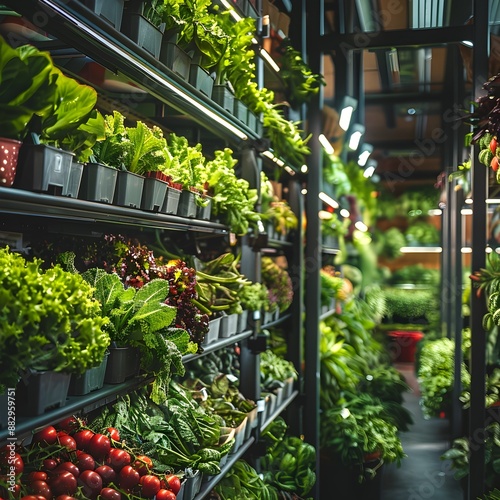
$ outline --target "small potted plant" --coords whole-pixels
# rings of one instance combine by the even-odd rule
[[[261,257],[262,266],[261,271],[263,284],[268,288],[268,307],[265,312],[276,313],[279,317],[279,314],[287,310],[291,304],[293,299],[293,285],[287,270],[279,265],[270,257]]]
[[[177,309],[166,304],[165,300],[169,292],[169,282],[158,278],[148,282],[138,289],[131,287],[126,288],[117,273],[108,273],[102,269],[95,268],[84,272],[82,276],[95,289],[95,296],[101,304],[102,313],[110,319],[106,327],[112,342],[110,349],[110,355],[105,380],[111,383],[122,383],[126,378],[135,375],[134,348],[139,350],[141,368],[147,372],[156,374],[152,392],[152,399],[159,403],[163,397],[173,369],[183,375],[184,369],[181,359],[189,344],[189,336],[187,332],[173,327]],[[120,359],[114,359],[115,350]],[[113,372],[116,367],[120,373]]]
[[[19,176],[16,180],[16,186],[30,190],[46,192],[50,190],[65,195],[76,197],[77,193],[69,190],[72,161],[76,154],[68,148],[77,145],[78,136],[85,132],[90,132],[90,136],[94,138],[102,132],[102,123],[99,119],[95,107],[97,100],[97,92],[90,86],[81,84],[72,78],[66,76],[58,69],[53,66],[52,71],[55,78],[55,87],[54,100],[51,106],[47,108],[39,120],[32,121],[30,128],[31,132],[24,141],[21,151]],[[79,167],[75,173],[80,179],[82,171]],[[78,179],[72,183],[78,188],[79,184]],[[88,130],[95,125],[96,130]]]
[[[258,282],[254,282],[248,284],[241,289],[239,296],[243,311],[240,317],[238,327],[238,331],[243,331],[247,325],[249,311],[253,314],[258,313],[260,318],[260,312],[264,310],[266,306],[268,298],[268,290],[264,284]]]
[[[87,369],[102,364],[110,339],[105,329],[108,321],[101,312],[100,304],[93,296],[93,290],[79,275],[64,271],[58,264],[43,271],[41,259],[27,260],[5,248],[0,250],[0,259],[3,269],[7,270],[0,279],[2,291],[1,321],[4,326],[0,335],[0,359],[3,369],[0,375],[0,385],[17,388],[18,404],[16,408],[19,415],[37,415],[54,406],[64,406],[72,373],[83,374]]]

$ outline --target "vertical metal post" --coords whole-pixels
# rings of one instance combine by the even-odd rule
[[[479,297],[471,293],[471,322],[472,338],[470,363],[471,377],[471,395],[469,428],[470,450],[470,467],[468,491],[468,499],[474,500],[483,495],[484,491],[485,469],[485,449],[484,436],[485,414],[485,370],[486,358],[485,333],[482,326],[482,319],[486,311],[485,297]],[[488,193],[487,184],[487,170],[478,161],[478,148],[474,147],[472,158],[472,192],[473,204],[472,229],[473,238],[472,259],[472,272],[485,267],[485,251],[487,240],[486,198]],[[481,0],[474,0],[474,39],[473,82],[476,98],[482,91],[482,84],[487,80],[488,74],[489,44],[489,35],[488,2]]]
[[[321,231],[318,213],[320,209],[320,201],[318,196],[321,188],[322,178],[322,154],[318,138],[322,131],[322,90],[312,99],[308,111],[309,132],[312,136],[309,142],[311,153],[308,164],[308,177],[306,207],[306,216],[307,220],[305,258],[304,262],[306,281],[305,306],[306,310],[305,329],[304,413],[304,432],[305,440],[314,446],[318,451],[316,462],[317,481],[311,495],[317,499],[320,491],[319,435],[320,409],[319,400],[320,378],[319,349],[320,277],[319,272],[321,265]],[[323,73],[322,68],[323,55],[320,49],[324,26],[324,5],[323,0],[313,2],[307,2],[307,41],[309,66],[314,73]]]

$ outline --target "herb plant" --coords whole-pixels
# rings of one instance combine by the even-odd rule
[[[278,308],[281,313],[287,310],[291,304],[293,299],[293,284],[287,270],[281,267],[270,257],[262,257],[262,281],[268,290],[268,302],[266,310],[272,311]]]
[[[92,288],[78,275],[67,272],[57,265],[44,271],[41,260],[26,261],[21,255],[13,253],[6,247],[0,250],[0,261],[3,271],[0,280],[0,318],[3,326],[0,335],[0,360],[3,368],[0,377],[0,384],[15,386],[22,371],[28,369],[40,371],[48,370],[81,374],[87,369],[100,364],[110,341],[107,331],[107,320],[102,312],[98,301],[94,299]]]

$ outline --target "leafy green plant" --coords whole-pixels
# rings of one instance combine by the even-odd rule
[[[440,274],[439,270],[427,268],[421,264],[412,264],[395,270],[389,280],[390,284],[410,284],[421,285],[438,286],[440,281]]]
[[[262,388],[268,391],[272,391],[283,386],[282,382],[290,378],[297,379],[298,375],[297,371],[292,362],[277,355],[271,350],[266,350],[261,355],[260,365],[261,383]]]
[[[95,155],[100,163],[126,170],[139,175],[144,175],[147,171],[158,171],[166,160],[166,150],[167,144],[159,127],[150,127],[138,120],[135,127],[125,127],[125,117],[119,112],[114,110],[113,115],[105,116],[105,139],[97,143],[95,149]]]
[[[445,338],[441,338],[432,341],[428,341],[423,344],[420,355],[418,372],[418,376],[422,397],[422,407],[424,414],[428,417],[435,416],[439,416],[442,412],[446,413],[450,411],[453,384],[453,365],[455,344],[451,339]],[[463,362],[461,370],[462,387],[466,388],[470,386],[470,375],[464,363]]]
[[[409,245],[437,245],[440,241],[440,237],[438,229],[430,223],[422,220],[418,220],[410,224],[405,233],[405,237]]]
[[[206,184],[212,197],[212,208],[214,215],[219,215],[235,234],[242,235],[248,232],[250,225],[255,225],[261,220],[261,216],[255,210],[255,206],[258,200],[258,193],[256,189],[251,189],[249,183],[245,179],[236,177],[235,166],[237,162],[232,155],[232,150],[226,149],[214,151],[214,158],[205,163]]]
[[[262,219],[271,223],[279,234],[286,235],[291,229],[295,229],[298,225],[298,221],[297,217],[286,200],[278,200],[276,199],[270,202],[268,209],[262,214]]]
[[[11,387],[15,386],[22,371],[28,369],[40,371],[50,370],[81,374],[88,368],[99,365],[111,340],[106,330],[108,322],[101,310],[99,303],[93,296],[93,290],[80,276],[67,272],[57,265],[43,271],[41,259],[26,261],[21,255],[13,253],[7,248],[1,248],[0,253],[0,261],[3,271],[0,280],[0,318],[3,326],[0,335],[0,360],[3,368],[0,377],[0,383]]]
[[[281,68],[280,75],[283,79],[287,89],[287,99],[293,108],[297,109],[301,105],[310,101],[314,95],[318,93],[321,86],[326,84],[322,75],[313,73],[311,69],[305,62],[300,52],[294,48],[289,38],[285,38],[281,43],[279,49],[281,56],[279,60]]]
[[[403,289],[397,288],[387,288],[384,290],[387,308],[387,316],[392,319],[399,318],[406,320],[414,320],[426,316],[431,310],[436,308],[436,302],[433,292],[429,290]]]
[[[376,234],[378,254],[389,259],[394,259],[402,255],[401,250],[402,247],[406,246],[406,240],[403,232],[397,227],[393,226],[384,232],[378,231]]]
[[[102,314],[107,316],[110,320],[107,327],[111,340],[118,346],[131,346],[139,348],[141,355],[141,365],[143,369],[156,375],[153,385],[152,399],[160,403],[174,368],[176,373],[183,374],[182,355],[189,350],[189,335],[186,331],[173,328],[172,324],[176,315],[176,309],[164,303],[169,291],[168,281],[161,279],[151,280],[139,289],[125,287],[117,274],[108,273],[101,269],[95,268],[85,272],[81,275],[95,289],[95,296],[101,304]]]
[[[320,294],[321,304],[324,306],[330,306],[332,299],[340,298],[339,293],[342,289],[344,285],[344,280],[340,277],[340,273],[335,272],[330,266],[324,266],[320,271],[320,277],[321,285]]]
[[[379,453],[380,459],[387,463],[394,462],[399,466],[405,456],[393,417],[387,407],[377,398],[363,393],[356,395],[349,393],[335,406],[323,412],[320,424],[320,440],[322,451],[328,455],[337,458],[344,465],[360,469],[359,482],[365,480],[362,468],[368,454]]]
[[[293,298],[293,284],[287,270],[281,267],[270,257],[261,257],[262,266],[261,270],[262,274],[262,281],[268,290],[268,303],[265,309],[269,311],[273,311],[277,308],[281,312],[286,311],[291,305]]]
[[[261,433],[261,439],[267,443],[267,452],[261,460],[261,465],[264,472],[264,481],[269,484],[284,492],[297,493],[300,497],[304,497],[310,492],[316,481],[315,467],[316,461],[316,451],[314,447],[300,438],[283,433],[282,429],[287,430],[287,426],[282,417],[278,417]]]
[[[20,46],[14,49],[0,36],[0,51],[2,55],[0,59],[0,137],[23,140],[28,131],[28,126],[35,115],[43,116],[54,103],[57,74],[53,70],[53,64],[49,53],[40,51],[31,45]]]
[[[242,308],[246,309],[250,311],[262,311],[267,303],[268,291],[264,284],[257,282],[246,284],[240,291],[239,296]]]

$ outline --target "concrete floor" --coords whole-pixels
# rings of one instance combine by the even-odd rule
[[[454,478],[449,463],[440,459],[441,454],[449,448],[449,420],[436,418],[424,420],[419,404],[420,395],[414,371],[414,366],[410,363],[401,363],[396,366],[405,377],[413,392],[405,394],[405,406],[412,414],[414,422],[409,431],[401,433],[402,444],[407,457],[403,460],[400,469],[392,464],[385,465],[382,477],[382,491],[381,500],[463,500],[463,493],[459,483]]]

